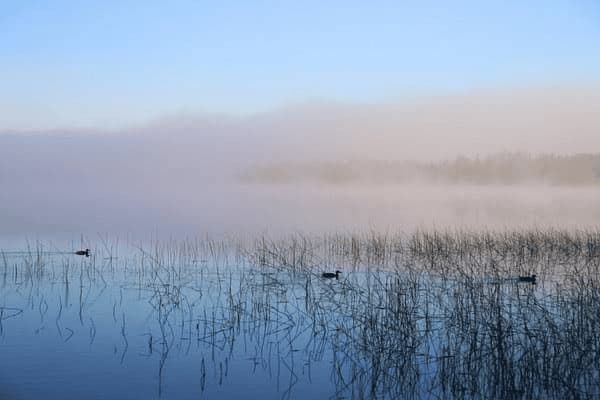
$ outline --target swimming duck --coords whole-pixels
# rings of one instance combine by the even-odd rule
[[[518,279],[519,282],[522,282],[535,284],[536,282],[536,275],[534,274],[530,276],[519,276]]]
[[[88,257],[90,257],[90,249],[85,248],[87,249],[83,250],[80,250],[75,252],[74,254],[83,256]]]
[[[338,270],[336,270],[335,273],[327,272],[322,273],[322,277],[325,278],[330,279],[332,278],[339,279],[339,274],[342,272]]]

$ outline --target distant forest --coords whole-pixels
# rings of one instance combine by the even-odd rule
[[[518,153],[502,153],[483,157],[471,158],[460,156],[455,159],[436,162],[359,160],[315,162],[310,163],[284,162],[253,167],[240,176],[241,181],[259,183],[289,183],[306,181],[332,184],[357,183],[401,183],[420,182],[458,184],[516,184],[539,183],[551,185],[600,185],[600,154],[547,155],[533,155]]]

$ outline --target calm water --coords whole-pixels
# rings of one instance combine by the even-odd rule
[[[356,246],[354,255],[329,245],[272,244],[243,249],[235,244],[205,242],[192,244],[170,243],[143,250],[132,247],[118,252],[107,247],[93,250],[92,258],[52,253],[42,247],[26,255],[5,253],[0,266],[0,398],[22,399],[141,398],[189,399],[214,398],[413,398],[594,398],[600,395],[600,323],[596,308],[600,303],[600,288],[595,279],[582,282],[574,271],[598,271],[599,258],[594,254],[568,254],[555,249],[522,258],[529,263],[518,265],[515,257],[463,259],[461,266],[455,263],[459,256],[447,256],[434,260],[391,244],[382,246],[383,254],[367,242]],[[536,285],[518,283],[518,276],[525,268],[538,274]],[[320,278],[321,270],[343,269],[339,280]]]
[[[75,256],[43,255],[43,260],[33,260],[33,265],[19,257],[9,257],[0,275],[2,318],[0,329],[0,384],[2,395],[11,398],[179,398],[246,398],[254,394],[265,398],[297,398],[312,395],[327,397],[337,390],[331,377],[331,349],[326,332],[311,330],[299,311],[304,307],[304,300],[295,293],[295,282],[289,274],[259,273],[244,265],[213,262],[210,266],[203,259],[170,271],[151,262],[150,257],[122,260],[92,260]],[[316,282],[326,290],[335,290],[330,282]],[[284,291],[278,279],[286,279]]]

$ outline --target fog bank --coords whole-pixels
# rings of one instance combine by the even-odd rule
[[[365,105],[313,102],[250,116],[212,115],[190,115],[174,116],[116,132],[90,131],[14,132],[4,130],[0,137],[0,235],[70,234],[104,232],[161,232],[167,235],[196,234],[205,232],[328,231],[343,229],[392,229],[424,225],[483,225],[546,224],[590,226],[600,223],[599,193],[595,185],[576,188],[538,185],[490,186],[427,184],[418,181],[403,185],[358,185],[336,188],[318,184],[296,184],[286,187],[238,182],[240,174],[256,166],[277,163],[313,163],[373,160],[437,162],[463,155],[471,157],[508,152],[563,155],[600,152],[600,87],[566,87],[493,91],[399,101],[395,103]]]

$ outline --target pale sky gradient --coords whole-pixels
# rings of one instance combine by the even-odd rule
[[[0,3],[0,129],[48,129],[68,127],[115,128],[181,112],[215,111],[241,115],[268,110],[312,98],[363,103],[387,101],[417,94],[445,94],[481,88],[522,87],[559,84],[596,85],[600,80],[600,3],[596,0],[494,1],[288,1],[257,1],[239,2],[213,1],[78,1],[7,0]]]

